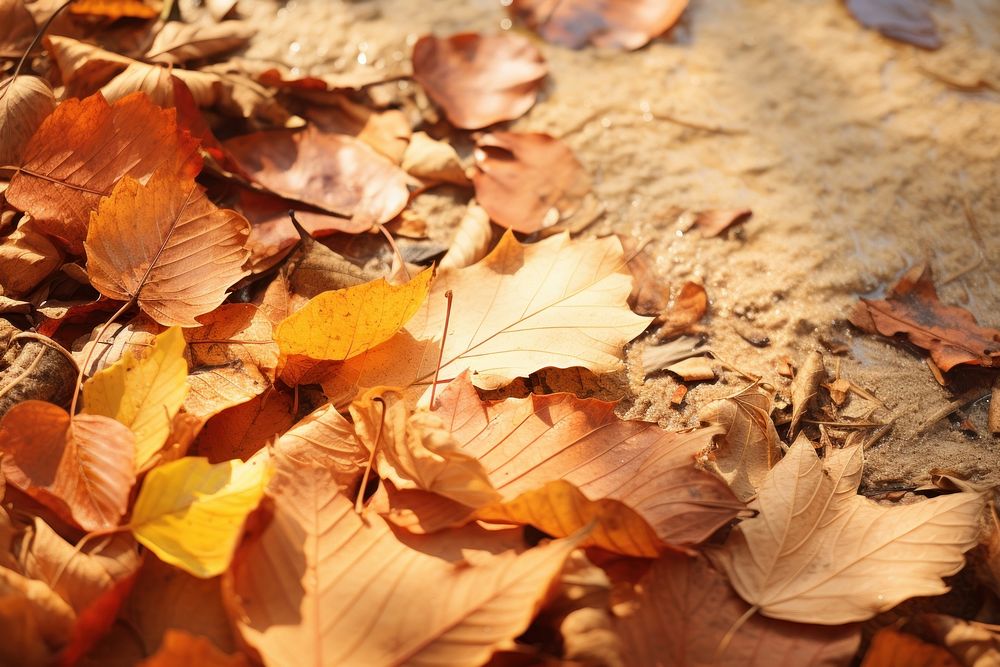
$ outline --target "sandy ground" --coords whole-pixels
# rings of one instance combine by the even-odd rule
[[[607,213],[585,233],[624,232],[648,240],[665,279],[703,281],[712,303],[705,323],[712,348],[731,365],[764,377],[787,395],[787,381],[775,372],[783,356],[800,363],[811,348],[842,350],[826,354],[827,368],[872,391],[889,406],[872,415],[873,420],[897,419],[891,432],[869,449],[865,483],[870,492],[919,485],[938,467],[978,480],[1000,481],[1000,441],[985,433],[985,399],[966,410],[980,434],[965,433],[947,418],[920,434],[920,424],[955,395],[935,382],[921,354],[854,331],[844,318],[859,295],[877,295],[913,262],[930,261],[944,301],[968,307],[985,325],[1000,326],[1000,253],[995,236],[1000,227],[1000,5],[993,0],[940,0],[933,10],[946,46],[931,53],[887,40],[855,23],[838,0],[695,0],[673,33],[636,52],[570,51],[538,42],[552,69],[542,100],[512,129],[549,132],[568,141],[593,176],[595,190]],[[303,73],[406,71],[411,45],[420,34],[514,30],[499,2],[483,0],[388,0],[361,2],[241,0],[240,11],[261,30],[245,56],[283,62]],[[680,411],[668,404],[677,382],[664,374],[645,379],[638,361],[644,342],[630,350],[624,417],[650,419],[672,429],[696,423],[696,407],[745,383],[732,372],[719,382],[695,385]],[[751,207],[755,216],[741,231],[716,240],[679,232],[668,211],[672,208]],[[428,200],[439,219],[456,220],[462,203],[449,194]],[[959,373],[953,390],[962,391],[981,376]],[[864,416],[869,404],[855,397],[845,413]],[[963,208],[968,205],[984,242],[977,242]],[[763,337],[770,343],[757,348],[745,339]]]

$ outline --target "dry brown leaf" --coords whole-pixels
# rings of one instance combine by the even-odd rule
[[[413,387],[420,390],[430,384],[435,375],[448,303],[444,293],[453,292],[452,314],[438,381],[446,383],[470,367],[474,372],[472,380],[479,388],[496,388],[547,366],[560,368],[581,367],[600,373],[621,368],[620,356],[623,345],[643,331],[650,320],[634,315],[625,304],[632,280],[623,264],[620,243],[615,238],[572,240],[564,233],[530,245],[521,245],[509,231],[487,257],[471,267],[439,273],[423,307],[394,338],[344,363],[336,375],[324,383],[324,389],[339,405],[351,401],[360,388],[379,386]]]
[[[477,200],[497,224],[524,233],[532,233],[570,219],[580,208],[591,187],[590,178],[569,147],[561,141],[546,134],[535,133],[497,132],[483,135],[477,142],[476,159],[477,170],[473,177]]]
[[[144,63],[136,62],[131,64],[111,80],[100,88],[101,93],[110,104],[136,92],[141,92],[147,95],[150,101],[158,107],[166,108],[175,107],[176,93],[175,83],[176,79],[167,68],[148,65]]]
[[[4,367],[0,374],[0,418],[15,405],[26,400],[40,400],[59,405],[68,405],[74,391],[78,369],[72,358],[57,343],[43,337],[13,335],[4,355],[0,359],[0,364]],[[0,328],[8,321],[0,319]]]
[[[368,392],[352,404],[350,410],[358,437],[369,451],[375,451],[375,464],[380,476],[389,479],[397,489],[414,488],[432,492],[472,508],[483,506],[499,499],[500,495],[492,486],[482,465],[476,457],[462,449],[439,416],[426,411],[410,412],[399,392],[389,389],[377,388]]]
[[[81,100],[69,99],[60,104],[40,125],[25,150],[20,169],[13,177],[5,195],[10,204],[31,214],[44,231],[62,239],[75,251],[82,249],[90,214],[96,208],[101,197],[110,193],[113,186],[126,176],[145,182],[158,167],[181,178],[194,176],[201,168],[201,160],[196,151],[196,143],[186,131],[177,129],[175,111],[156,108],[143,93],[136,93],[109,105],[100,94]],[[125,234],[138,238],[131,224]]]
[[[247,304],[226,304],[199,318],[202,327],[184,330],[190,371],[188,376],[189,392],[183,407],[189,413],[203,420],[226,409],[246,402],[265,391],[271,385],[278,360],[278,351],[273,339],[273,330],[270,321],[254,306]]]
[[[691,357],[666,367],[667,371],[676,375],[682,380],[686,382],[691,382],[711,380],[715,380],[717,376],[715,371],[716,363],[711,358],[705,357]]]
[[[275,444],[275,451],[286,461],[298,466],[321,465],[330,473],[342,493],[351,498],[355,495],[370,454],[356,435],[354,426],[329,403],[318,408],[297,423],[280,437]]]
[[[473,200],[468,206],[464,215],[455,231],[450,247],[438,265],[441,270],[457,269],[473,265],[488,254],[493,238],[493,232],[487,212]]]
[[[430,183],[444,182],[464,186],[468,185],[469,181],[456,150],[448,142],[435,140],[424,132],[416,132],[411,136],[401,160],[401,168],[413,176]]]
[[[242,168],[267,189],[285,198],[320,208],[340,217],[332,220],[343,231],[354,233],[369,230],[374,224],[388,222],[405,207],[409,199],[408,178],[405,172],[360,140],[349,136],[324,133],[310,126],[303,131],[277,130],[241,136],[225,142],[225,146]]]
[[[709,238],[717,236],[731,227],[748,221],[752,215],[752,211],[748,209],[713,209],[699,212],[695,215],[693,224],[704,236]]]
[[[500,642],[512,639],[526,628],[542,595],[575,545],[575,540],[560,540],[519,554],[509,551],[496,555],[469,554],[463,560],[464,532],[423,537],[409,545],[401,541],[380,517],[359,518],[350,500],[339,494],[331,472],[315,464],[287,469],[280,467],[270,489],[275,503],[274,518],[263,532],[249,539],[227,577],[230,605],[241,637],[259,652],[266,664],[351,664],[466,665],[483,663]]]
[[[28,142],[41,124],[56,109],[56,101],[51,86],[43,79],[33,76],[23,75],[0,82],[0,165],[18,165]],[[0,16],[4,10],[0,6]]]
[[[581,49],[589,43],[602,48],[633,50],[640,48],[675,25],[688,4],[688,0],[563,0],[557,3],[550,0],[514,0],[509,4],[511,14],[539,33],[546,41],[573,49]]]
[[[913,636],[891,628],[883,628],[874,635],[861,663],[861,667],[961,667],[960,663],[947,650]]]
[[[235,211],[216,208],[193,180],[184,179],[158,170],[144,186],[129,177],[123,178],[92,216],[86,242],[89,276],[94,287],[109,298],[137,303],[140,309],[161,325],[199,326],[196,318],[217,308],[227,296],[229,287],[247,273],[241,268],[249,255],[243,246],[249,233],[249,224]]]
[[[214,25],[192,24],[172,21],[165,24],[157,34],[152,44],[146,52],[145,57],[154,61],[175,64],[180,64],[190,60],[197,60],[221,54],[230,51],[246,44],[256,31],[246,23],[239,21],[228,21]]]
[[[664,543],[683,546],[698,544],[744,509],[720,479],[695,467],[695,455],[709,444],[714,431],[706,429],[681,434],[667,432],[650,423],[617,419],[613,403],[592,399],[580,399],[570,394],[534,395],[524,399],[511,399],[493,404],[481,402],[468,377],[462,376],[443,391],[436,411],[466,452],[479,459],[505,503],[559,478],[575,486],[588,500],[611,499],[622,503],[646,521]]]
[[[210,418],[201,431],[196,442],[198,455],[207,457],[211,463],[238,458],[245,461],[253,454],[290,428],[295,422],[295,417],[292,413],[292,397],[275,389],[256,396],[245,403],[227,409]]]
[[[773,408],[773,392],[752,385],[731,397],[711,402],[698,412],[699,421],[720,425],[726,432],[714,453],[714,466],[740,499],[746,501],[754,496],[771,469],[781,458],[780,442],[770,415]]]
[[[942,47],[942,42],[931,14],[929,4],[923,0],[845,0],[847,9],[857,21],[866,27],[876,30],[886,37],[923,48],[933,50]]]
[[[841,407],[846,401],[851,388],[851,382],[844,378],[839,378],[830,383],[824,383],[822,386],[827,389],[834,404]]]
[[[989,366],[1000,365],[1000,330],[978,326],[974,316],[964,308],[944,304],[939,301],[929,267],[915,265],[888,292],[885,300],[876,301],[862,298],[850,315],[851,323],[867,332],[889,336],[904,333],[910,342],[930,352],[931,358],[938,368],[946,372],[958,364]]]
[[[669,665],[673,667],[770,667],[776,665],[823,667],[842,667],[850,662],[860,643],[860,629],[856,624],[828,627],[774,620],[754,614],[742,625],[738,621],[750,608],[732,590],[722,575],[708,565],[704,558],[668,553],[660,557],[637,583],[633,598],[615,608],[620,612],[614,626],[621,641],[629,665]],[[724,636],[734,628],[735,633],[722,651]]]
[[[62,264],[63,255],[46,236],[41,233],[32,219],[26,218],[20,223],[15,231],[0,242],[0,295],[12,298],[21,298],[28,294]]]
[[[948,649],[958,660],[962,667],[992,667],[1000,663],[1000,626],[965,620],[940,614],[921,614],[912,625],[923,636],[931,638],[940,645]]]
[[[463,33],[444,38],[427,35],[420,38],[414,46],[412,58],[415,79],[435,102],[442,107],[449,121],[457,127],[464,129],[479,129],[495,123],[520,117],[534,105],[537,93],[548,70],[542,55],[529,40],[517,34],[483,35],[475,33]]]
[[[949,589],[941,578],[956,573],[964,564],[963,553],[976,544],[984,501],[983,494],[957,493],[903,506],[884,506],[857,494],[863,459],[862,447],[829,450],[826,461],[820,461],[811,443],[801,435],[765,480],[752,507],[760,514],[739,524],[730,535],[724,548],[711,554],[742,598],[755,606],[766,616],[799,622],[831,625],[866,620],[910,597],[940,595]]]
[[[116,527],[127,509],[130,491],[135,481],[135,444],[132,432],[122,424],[104,416],[81,414],[72,418],[60,407],[40,401],[23,401],[9,410],[0,422],[0,450],[3,454],[2,471],[8,483],[22,490],[59,514],[61,518],[89,531]]]
[[[797,432],[800,421],[805,414],[818,391],[821,383],[825,380],[826,372],[822,354],[818,351],[812,351],[807,356],[795,376],[791,384],[792,412],[788,435],[789,440],[793,440]]]
[[[23,50],[30,42],[36,30],[36,26],[31,14],[26,8],[23,0],[0,0],[0,55],[7,57],[19,57]]]
[[[662,312],[658,318],[662,324],[656,334],[660,339],[668,339],[690,331],[705,315],[709,305],[707,293],[702,285],[692,282],[684,282],[669,308]]]
[[[206,638],[183,631],[170,629],[165,634],[159,650],[151,657],[138,663],[137,667],[250,667],[251,663],[244,654],[227,654],[222,652],[210,641]]]
[[[0,663],[22,667],[45,667],[52,664],[58,651],[69,642],[75,618],[72,608],[42,582],[28,578],[6,568],[0,568]]]
[[[412,131],[406,116],[402,111],[395,109],[376,111],[367,106],[356,104],[343,95],[337,95],[332,98],[332,104],[310,107],[304,112],[308,120],[323,132],[328,133],[354,136],[397,165],[401,163],[410,143]]]
[[[659,317],[666,310],[670,300],[670,286],[662,278],[656,267],[656,261],[646,250],[648,243],[640,244],[632,235],[616,234],[623,246],[628,267],[634,278],[632,291],[629,298],[629,305],[637,314],[655,317]]]

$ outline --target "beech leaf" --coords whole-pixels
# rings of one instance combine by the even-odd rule
[[[144,182],[158,167],[181,178],[193,178],[201,168],[201,160],[196,151],[197,143],[186,131],[178,128],[174,110],[157,108],[143,93],[134,93],[110,105],[98,93],[82,100],[69,99],[60,104],[41,124],[28,143],[19,170],[13,177],[5,195],[10,204],[29,213],[42,224],[44,230],[64,240],[75,253],[81,251],[91,211],[97,208],[100,198],[108,193],[125,175]],[[142,238],[131,225],[124,233],[129,238]]]
[[[356,492],[369,457],[369,452],[356,435],[354,425],[338,412],[332,404],[326,404],[316,409],[285,432],[275,444],[275,451],[281,455],[283,461],[297,465],[321,465],[332,475],[335,482],[345,495],[352,497]]]
[[[903,506],[884,506],[856,494],[860,481],[863,455],[861,445],[830,452],[826,461],[820,461],[811,443],[800,435],[786,455],[769,473],[752,508],[760,513],[736,526],[723,549],[711,554],[742,598],[766,616],[799,622],[832,625],[868,619],[910,597],[938,595],[949,590],[941,578],[956,573],[964,564],[963,553],[977,544],[979,518],[985,503],[983,493],[957,493]]]
[[[939,301],[929,268],[918,265],[906,273],[889,291],[885,300],[861,299],[849,317],[852,323],[867,332],[890,336],[902,333],[914,344],[930,352],[931,358],[938,368],[946,372],[957,365],[962,364],[990,367],[1000,365],[1000,330],[979,326],[974,316],[964,308],[944,304]]]
[[[513,15],[535,30],[547,41],[574,49],[581,49],[589,43],[599,47],[627,50],[638,49],[673,26],[679,19],[688,4],[687,0],[563,0],[554,4],[545,0],[512,0],[510,10]]]
[[[235,460],[213,465],[201,457],[186,457],[154,468],[146,477],[133,507],[130,526],[137,540],[164,561],[202,578],[219,575],[228,568],[248,514],[258,506],[269,477],[268,451],[262,450],[245,462]]]
[[[537,93],[548,70],[541,52],[524,37],[515,34],[481,35],[474,33],[463,33],[444,38],[427,35],[417,40],[412,53],[414,77],[432,99],[442,107],[449,121],[460,129],[479,129],[495,123],[520,117],[534,105]]]
[[[359,518],[350,500],[339,494],[332,474],[323,467],[308,464],[277,475],[269,493],[274,496],[274,517],[262,533],[248,540],[227,577],[236,625],[245,642],[258,651],[267,665],[310,664],[367,665],[471,665],[485,662],[499,643],[512,639],[526,628],[540,599],[577,541],[561,540],[517,554],[510,550],[496,555],[481,554],[472,561],[433,555],[429,548],[460,552],[463,533],[427,537],[413,548],[400,540],[380,517]]]
[[[282,354],[287,356],[300,355],[316,360],[344,360],[358,355],[384,342],[397,333],[420,308],[426,299],[434,272],[428,268],[403,285],[390,285],[383,279],[339,290],[323,292],[310,300],[305,306],[279,323],[274,334]]]
[[[216,208],[194,181],[163,170],[154,174],[144,186],[130,177],[123,178],[92,215],[86,242],[89,276],[95,288],[109,298],[137,302],[140,309],[161,325],[199,326],[195,318],[217,308],[226,297],[228,288],[247,273],[242,267],[249,255],[244,246],[249,233],[248,221],[234,211]]]
[[[127,427],[106,416],[81,414],[72,418],[63,408],[42,401],[28,400],[17,404],[6,413],[0,423],[0,450],[3,454],[2,469],[7,482],[32,496],[58,513],[62,518],[88,531],[114,528],[127,509],[130,491],[135,481],[135,443],[133,434]]]
[[[33,76],[23,75],[0,82],[0,165],[10,165],[18,163],[29,141],[39,126],[56,109],[56,101],[51,86],[43,79]]]
[[[622,347],[646,328],[650,319],[633,315],[626,303],[632,280],[623,262],[620,242],[614,238],[571,240],[565,232],[530,245],[521,245],[509,231],[487,257],[473,266],[439,273],[423,306],[394,338],[343,363],[335,377],[324,383],[324,390],[340,404],[342,396],[353,398],[359,387],[428,385],[435,375],[448,304],[445,292],[453,292],[452,314],[443,353],[439,380],[446,383],[467,369],[473,370],[472,381],[479,388],[493,389],[547,366],[560,368],[583,367],[595,372],[608,372],[621,368]]]
[[[88,414],[101,415],[114,419],[132,429],[136,442],[135,467],[140,470],[163,447],[169,434],[172,421],[183,403],[188,387],[186,383],[187,365],[183,356],[185,344],[181,330],[175,326],[156,336],[149,354],[138,360],[131,350],[126,349],[122,359],[97,373],[83,384],[84,409]]]

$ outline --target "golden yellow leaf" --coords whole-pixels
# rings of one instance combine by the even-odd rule
[[[339,404],[354,397],[358,389],[377,386],[424,387],[433,381],[441,346],[448,302],[444,293],[453,291],[452,314],[443,354],[439,381],[448,382],[467,369],[473,370],[472,381],[478,388],[493,389],[547,366],[559,368],[582,367],[595,372],[607,372],[620,368],[623,345],[646,329],[651,319],[634,315],[627,305],[632,280],[624,261],[621,244],[617,238],[571,240],[568,233],[556,235],[534,244],[521,245],[509,231],[487,257],[471,267],[440,272],[423,307],[396,336],[378,347],[345,362],[323,385],[328,395]]]
[[[134,506],[130,526],[138,541],[151,550],[162,560],[199,577],[211,577],[223,573],[228,567],[239,539],[246,516],[258,506],[269,477],[269,462],[267,450],[262,450],[245,462],[235,460],[213,465],[201,457],[188,457],[157,467],[148,474]]]
[[[324,292],[311,299],[302,309],[283,320],[277,327],[275,337],[284,356],[300,355],[316,360],[345,360],[364,352],[391,338],[418,310],[427,296],[433,274],[433,269],[426,269],[407,283],[397,286],[389,284],[383,279],[339,290]]]
[[[868,619],[910,597],[940,595],[949,589],[941,578],[957,573],[964,564],[963,553],[976,545],[984,499],[983,493],[956,493],[908,505],[882,506],[856,493],[861,479],[863,452],[860,446],[833,451],[821,462],[810,442],[800,435],[786,456],[769,473],[751,507],[760,513],[736,526],[724,548],[709,555],[724,570],[738,594],[768,617],[800,622],[833,625]]]
[[[183,403],[188,387],[185,381],[187,376],[187,364],[184,358],[185,341],[180,327],[173,327],[155,337],[150,353],[139,359],[128,349],[119,361],[97,373],[83,385],[85,412],[113,418],[131,429],[136,439],[136,468],[141,469],[163,446],[169,434],[172,420]]]

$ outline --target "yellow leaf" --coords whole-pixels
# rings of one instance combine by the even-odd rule
[[[131,429],[136,438],[136,468],[140,469],[162,448],[169,434],[171,422],[183,403],[188,389],[186,382],[187,364],[183,357],[185,341],[180,328],[175,326],[156,336],[149,354],[139,359],[128,349],[119,361],[97,373],[83,385],[85,412],[113,418]]]
[[[278,324],[275,337],[283,356],[300,355],[316,360],[345,360],[364,352],[393,337],[419,309],[426,299],[433,274],[433,269],[426,269],[407,283],[397,286],[389,284],[383,279],[339,290],[323,292],[312,299],[300,310]]]
[[[151,550],[163,561],[176,566],[196,576],[205,578],[219,575],[227,569],[241,534],[245,518],[259,503],[270,475],[267,449],[258,452],[246,462],[235,460],[213,465],[202,457],[188,457],[157,467],[149,473],[135,503],[130,526],[139,542]]]

